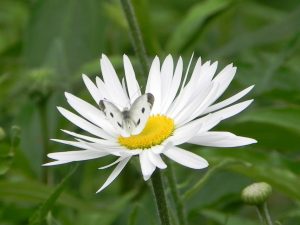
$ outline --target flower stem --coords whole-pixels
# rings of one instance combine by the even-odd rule
[[[133,47],[139,59],[142,69],[142,71],[145,76],[148,72],[148,63],[147,56],[144,43],[142,37],[140,29],[135,14],[134,9],[132,5],[131,0],[120,0],[128,23],[131,35]],[[170,220],[168,211],[167,202],[166,196],[164,190],[162,177],[160,171],[156,170],[153,175],[151,179],[157,207],[161,225],[170,225]]]
[[[171,225],[168,211],[166,195],[165,195],[163,182],[161,172],[158,170],[156,170],[153,174],[151,178],[152,185],[155,198],[159,216],[160,218],[161,225]]]
[[[144,43],[142,37],[141,33],[135,14],[131,1],[132,0],[121,0],[122,7],[129,25],[132,41],[133,46],[136,53],[140,61],[140,63],[142,67],[142,71],[145,77],[148,71],[148,63],[147,56]]]
[[[40,119],[41,128],[42,136],[43,153],[42,158],[43,163],[45,163],[47,158],[47,154],[49,153],[48,136],[49,138],[48,130],[48,126],[47,109],[47,105],[46,103],[48,101],[43,102],[38,104],[38,108]],[[42,181],[47,184],[50,183],[49,178],[50,180],[49,171],[46,167],[45,169],[44,167],[42,177]]]
[[[273,223],[270,216],[268,208],[266,202],[261,205],[258,205],[257,208],[257,212],[260,219],[262,225],[273,225]]]
[[[174,202],[176,206],[176,212],[178,216],[178,220],[180,225],[186,225],[188,224],[184,206],[184,204],[181,197],[176,185],[176,178],[175,176],[173,167],[171,163],[168,164],[167,177],[170,188],[171,193],[173,197]]]
[[[268,225],[273,225],[273,223],[268,209],[266,201],[263,206],[264,215],[266,219]]]

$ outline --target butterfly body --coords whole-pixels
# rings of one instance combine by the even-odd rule
[[[122,136],[127,137],[131,135],[137,135],[142,131],[145,126],[151,112],[152,107],[154,103],[154,97],[151,93],[147,93],[142,95],[136,99],[133,103],[130,108],[124,108],[122,111],[116,106],[111,102],[106,100],[100,100],[99,105],[100,110],[104,113],[106,117],[110,122]]]

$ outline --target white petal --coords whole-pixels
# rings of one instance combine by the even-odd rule
[[[162,159],[159,154],[155,154],[152,150],[147,150],[149,151],[146,151],[150,160],[152,164],[161,169],[163,169],[167,168],[167,166]]]
[[[146,93],[150,93],[154,95],[155,101],[154,99],[154,104],[152,109],[151,114],[156,114],[160,112],[161,104],[161,86],[160,67],[160,62],[158,57],[156,56],[153,61],[150,69],[146,87]]]
[[[187,78],[191,64],[193,59],[194,53],[193,53],[191,57],[187,68],[186,71],[183,82],[181,88],[181,92],[184,87],[187,80]]]
[[[62,129],[60,130],[63,131],[63,132],[68,134],[74,137],[82,139],[87,141],[94,142],[101,142],[103,139],[91,137],[89,136],[78,134],[77,133]]]
[[[218,123],[225,119],[226,119],[237,114],[243,110],[248,106],[250,105],[253,100],[249,100],[231,106],[207,115],[193,121],[197,121],[200,123],[202,123],[202,125],[198,131],[197,134],[200,134],[209,130],[217,125],[218,125]]]
[[[55,161],[43,164],[42,166],[51,166],[64,164],[72,162],[73,161],[62,161],[58,160],[60,161]]]
[[[86,142],[82,140],[78,139],[75,139],[78,141],[72,141],[57,139],[50,139],[53,141],[64,144],[73,146],[78,148],[85,149],[100,151],[110,152],[114,150],[119,148],[119,145],[116,143],[111,142],[106,140],[102,140],[102,141],[98,143],[94,143]]]
[[[190,168],[197,169],[202,169],[207,167],[208,166],[208,162],[203,158],[193,153],[180,148],[173,146],[175,147],[171,148],[164,152],[165,155],[176,162]]]
[[[229,132],[206,132],[204,133],[196,136],[189,140],[188,142],[194,144],[206,146],[219,147],[235,147],[247,145],[255,143],[257,143],[257,141],[253,139],[245,137],[237,136]]]
[[[133,103],[136,98],[140,96],[141,96],[141,92],[140,87],[136,78],[134,70],[130,61],[126,54],[125,56],[124,54],[123,59],[124,67],[126,80],[128,91],[131,103]]]
[[[169,115],[173,118],[180,116],[187,115],[186,113],[182,113],[183,111],[188,112],[188,118],[192,119],[196,117],[197,113],[196,108],[200,105],[198,104],[204,101],[204,100],[210,92],[212,87],[214,86],[211,80],[216,70],[217,66],[217,61],[210,66],[210,62],[206,62],[205,64],[201,65],[201,59],[199,58],[196,64],[191,78],[187,85],[183,88],[169,109],[167,113]],[[215,99],[216,94],[214,94],[213,98],[210,97],[205,105],[210,105]],[[191,118],[191,112],[193,112],[193,118]],[[180,119],[184,121],[188,120],[187,118],[183,119]],[[216,86],[216,84],[218,83],[214,82]]]
[[[186,82],[187,76],[188,71],[187,71],[179,94],[171,106],[168,112],[168,116],[169,115],[172,117],[176,117],[177,114],[184,108],[185,108],[189,101],[193,93],[193,91],[195,91],[194,87],[196,84],[195,82],[191,82],[192,78],[194,81],[195,77],[195,73],[194,72],[190,80],[185,87],[184,84]],[[201,67],[201,58],[198,58],[197,62],[196,63],[196,67]],[[188,68],[190,65],[189,63],[189,65]]]
[[[129,150],[127,148],[124,147],[122,148],[122,152],[120,152],[121,157],[122,156],[131,156],[138,155],[143,151],[145,150],[141,149]]]
[[[50,139],[50,140],[60,143],[68,145],[79,148],[86,149],[87,147],[85,143],[83,142],[76,141],[72,141],[57,139]]]
[[[81,115],[91,122],[107,131],[115,136],[117,136],[117,134],[112,126],[105,117],[102,111],[101,111],[95,107],[81,99],[69,93],[65,92],[65,95],[69,104],[74,109]]]
[[[202,103],[198,105],[198,106],[193,113],[191,117],[193,119],[201,115],[203,112],[214,100],[218,92],[219,86],[221,86],[221,84],[217,83],[212,83],[212,85],[211,89],[208,93],[206,97],[202,100]],[[187,119],[184,121],[188,121]]]
[[[216,126],[220,121],[224,118],[215,116],[213,114],[209,114],[205,116],[201,118],[200,118],[196,120],[202,121],[202,125],[198,131],[198,134],[200,134],[209,130]]]
[[[108,155],[108,153],[99,151],[91,150],[78,150],[76,151],[72,151],[60,152],[50,153],[47,155],[49,158],[61,161],[80,161],[98,158]]]
[[[212,79],[217,69],[218,63],[217,61],[210,65],[210,64],[209,60],[208,62],[204,63],[202,67],[200,68],[198,81],[194,81],[198,83],[198,87],[201,88],[203,88],[209,85],[212,81]]]
[[[85,84],[88,90],[97,104],[98,104],[101,99],[103,99],[103,97],[94,83],[84,74],[83,73],[82,77]]]
[[[127,106],[129,104],[129,100],[124,91],[121,84],[119,79],[111,63],[107,57],[103,54],[102,53],[102,57],[100,61],[102,74],[107,90],[112,98],[111,100],[117,105],[123,108]]]
[[[172,113],[173,114],[175,114],[177,113],[173,111],[179,110],[180,111],[185,105],[181,103],[185,103],[181,100],[186,96],[187,89],[185,85],[189,71],[190,66],[193,58],[193,53],[192,55],[187,68],[183,81],[181,85],[181,88],[178,95],[172,103],[169,108],[167,112],[167,114],[173,117]]]
[[[96,193],[99,193],[100,192],[113,182],[115,179],[120,173],[124,168],[130,159],[130,157],[126,158],[120,162],[119,163],[110,175],[106,181],[102,186]]]
[[[85,145],[85,149],[89,149],[93,150],[106,152],[113,155],[118,156],[122,156],[120,155],[126,156],[128,156],[131,155],[126,152],[124,152],[124,149],[120,146],[115,144],[111,144],[111,146],[108,145],[110,144],[94,143],[84,142],[83,144]]]
[[[97,168],[100,169],[102,169],[100,170],[108,168],[118,163],[128,157],[119,157],[118,159],[114,161],[114,162],[102,167]]]
[[[173,59],[171,55],[169,54],[165,59],[162,65],[161,71],[160,76],[161,74],[161,89],[162,101],[162,105],[164,105],[166,99],[170,92],[171,85],[173,73],[174,66],[173,63]]]
[[[179,126],[188,122],[194,119],[200,115],[207,107],[211,102],[211,100],[215,98],[216,94],[217,94],[219,85],[217,84],[212,84],[212,86],[210,89],[210,90],[202,101],[198,102],[200,101],[196,98],[192,99],[191,101],[182,111],[178,112],[178,114],[174,119],[176,123]]]
[[[148,150],[143,150],[139,157],[140,161],[141,169],[143,176],[143,177],[145,181],[149,179],[154,171],[156,167],[150,160],[147,152],[146,151]]]
[[[226,119],[235,115],[239,113],[249,106],[253,101],[254,100],[249,100],[239,103],[233,105],[225,108],[221,110],[217,111],[213,113],[211,113],[211,115],[219,118],[222,118],[222,120]]]
[[[168,139],[166,140],[161,144],[156,146],[155,146],[151,148],[151,151],[156,154],[160,154],[167,150],[168,149],[174,146],[174,144]]]
[[[82,118],[67,110],[61,107],[57,107],[60,113],[67,119],[71,122],[79,127],[84,130],[96,136],[107,139],[115,139],[115,138],[107,133],[102,129],[96,126]]]
[[[122,87],[124,92],[127,97],[128,98],[129,98],[127,90],[126,81],[125,83],[125,79],[123,76],[122,81]]]
[[[163,107],[161,113],[166,113],[174,99],[179,89],[180,84],[182,76],[183,68],[183,61],[181,57],[180,56],[176,66],[170,89],[169,93],[166,96],[166,98],[164,104],[161,106]]]
[[[96,78],[96,82],[98,89],[102,96],[102,99],[106,99],[112,101],[113,101],[112,97],[110,95],[109,91],[107,89],[105,84],[101,78],[97,76]],[[98,103],[99,105],[99,102]]]
[[[174,145],[178,145],[182,144],[187,141],[195,135],[201,128],[202,125],[203,127],[203,121],[199,120],[195,120],[184,125],[176,129],[175,130],[173,136],[172,135],[169,139],[168,137],[168,141],[172,142]]]
[[[212,80],[223,85],[220,85],[219,91],[217,97],[216,95],[216,99],[220,96],[222,95],[229,85],[234,77],[234,76],[236,72],[236,67],[232,67],[234,66],[231,64],[227,66]]]
[[[120,147],[116,140],[108,140],[97,138],[90,137],[85,135],[78,134],[70,131],[64,130],[62,128],[62,131],[72,136],[77,138],[78,141],[82,143],[82,142],[86,144],[91,142],[97,145],[98,148],[100,148],[100,147],[105,149],[108,148]],[[63,143],[61,142],[66,140],[59,140],[60,143]],[[56,141],[58,140],[56,139],[51,139]],[[88,141],[89,142],[84,142],[84,141]]]
[[[211,106],[206,109],[203,113],[209,113],[225,107],[237,101],[244,96],[249,92],[251,91],[254,86],[255,85],[253,85],[249,87],[240,92],[229,98]]]

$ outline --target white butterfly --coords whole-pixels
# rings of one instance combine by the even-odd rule
[[[106,117],[115,128],[119,131],[122,136],[127,137],[131,135],[136,135],[140,133],[144,128],[149,117],[154,101],[154,97],[151,93],[147,93],[142,95],[136,99],[133,103],[130,108],[124,108],[122,112],[113,103],[106,100],[100,100],[99,105],[100,110],[104,113]]]

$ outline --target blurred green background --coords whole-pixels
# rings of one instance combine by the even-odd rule
[[[153,198],[149,184],[143,181],[138,163],[132,162],[115,182],[100,194],[94,194],[112,170],[98,171],[98,167],[112,161],[114,157],[80,163],[76,172],[57,188],[57,186],[75,165],[65,165],[48,168],[40,167],[45,160],[45,152],[72,150],[68,147],[50,142],[49,138],[67,138],[59,129],[63,128],[78,132],[82,132],[63,118],[56,110],[57,104],[68,108],[63,94],[65,90],[92,102],[80,76],[85,72],[91,79],[100,74],[99,59],[102,53],[108,54],[119,74],[123,76],[122,56],[125,52],[133,62],[141,83],[145,80],[130,41],[128,27],[119,1],[81,0],[0,0],[0,210],[0,225],[42,224],[81,225],[141,225],[158,224]],[[190,146],[185,147],[206,158],[210,163],[208,170],[197,171],[173,164],[180,192],[185,197],[185,204],[190,224],[219,225],[258,225],[259,221],[254,208],[243,204],[240,199],[240,192],[247,185],[256,181],[265,181],[271,184],[274,191],[268,202],[273,219],[285,225],[300,225],[300,153],[299,149],[300,131],[300,0],[208,0],[204,1],[188,0],[133,0],[134,5],[150,60],[156,55],[163,57],[170,53],[176,58],[182,54],[186,66],[192,53],[206,60],[219,61],[219,69],[232,61],[238,68],[237,75],[224,97],[228,96],[253,84],[257,85],[248,98],[255,98],[254,103],[243,113],[222,123],[215,129],[232,131],[237,134],[257,139],[259,143],[248,147],[229,149],[219,149]],[[51,193],[58,194],[63,189],[62,193],[55,203],[48,199]],[[174,205],[171,200],[171,216],[176,223]],[[201,185],[195,186],[204,175]],[[185,195],[192,188],[192,195]]]

